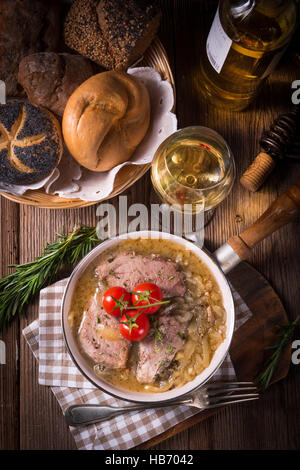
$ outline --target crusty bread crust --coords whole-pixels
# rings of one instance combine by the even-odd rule
[[[82,84],[71,96],[65,108],[62,127],[64,139],[71,154],[81,165],[91,170],[100,172],[109,170],[117,165],[129,160],[137,147],[144,137],[148,129],[150,120],[150,100],[148,91],[142,82],[123,72],[110,71],[95,75]]]

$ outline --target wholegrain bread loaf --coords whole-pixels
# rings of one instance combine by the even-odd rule
[[[81,165],[93,171],[106,171],[130,159],[134,151],[144,137],[148,129],[150,120],[150,100],[148,92],[144,84],[139,80],[124,72],[108,71],[93,76],[77,88],[70,98],[65,108],[62,127],[65,142],[71,154]]]
[[[100,28],[98,21],[97,10],[98,0],[75,0],[67,14],[64,26],[64,35],[65,43],[72,49],[107,69],[114,69],[114,61],[109,51],[108,44]]]
[[[124,2],[117,0],[75,0],[67,15],[64,26],[64,36],[66,44],[71,48],[101,65],[107,69],[125,70],[141,57],[150,44],[158,30],[161,14],[157,1],[131,0]]]
[[[24,57],[19,66],[18,80],[25,90],[28,97],[35,105],[43,106],[60,116],[62,116],[67,102],[74,90],[82,83],[95,73],[96,68],[92,62],[83,56],[65,53],[58,54],[54,53],[37,53]]]
[[[60,125],[54,115],[47,110],[20,100],[21,101],[11,101],[4,105],[0,105],[0,181],[9,184],[24,185],[37,182],[49,175],[58,164],[62,155],[63,146]]]
[[[161,17],[161,12],[157,1],[141,0],[130,0],[120,3],[119,0],[100,0],[97,7],[98,18],[100,27],[108,43],[109,50],[114,59],[116,69],[126,69],[140,58],[151,43],[158,30]]]

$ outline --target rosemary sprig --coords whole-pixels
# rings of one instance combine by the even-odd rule
[[[294,321],[287,324],[279,328],[277,335],[278,335],[278,341],[273,345],[269,346],[264,349],[269,350],[274,350],[267,360],[264,365],[264,369],[254,380],[254,382],[260,385],[264,391],[269,385],[277,366],[280,357],[283,352],[290,342],[291,340],[297,323],[300,319],[300,314]]]
[[[57,234],[57,241],[46,245],[41,255],[34,261],[19,265],[10,265],[16,271],[0,279],[0,331],[7,327],[16,315],[25,314],[27,306],[41,289],[51,284],[63,267],[70,265],[74,265],[92,249],[98,243],[102,241],[97,238],[96,231],[96,227],[82,226],[74,228],[70,234]]]

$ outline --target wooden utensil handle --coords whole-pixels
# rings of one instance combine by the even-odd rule
[[[300,180],[296,184],[292,186],[283,194],[276,199],[267,210],[263,213],[261,217],[248,228],[238,236],[231,237],[228,242],[241,259],[248,259],[251,253],[251,249],[264,239],[283,226],[296,219],[296,218],[300,213]]]

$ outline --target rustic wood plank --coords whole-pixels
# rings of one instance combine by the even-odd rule
[[[269,81],[256,104],[242,113],[226,113],[209,106],[200,96],[198,70],[204,43],[216,8],[216,1],[168,0],[162,2],[164,17],[161,36],[170,58],[176,80],[179,127],[195,124],[205,125],[214,128],[229,142],[236,159],[239,176],[259,150],[258,142],[262,131],[278,113],[289,110],[290,104],[290,83],[297,78],[297,71],[287,55]],[[271,387],[261,402],[229,408],[161,443],[155,445],[155,449],[255,449],[295,449],[300,446],[297,441],[300,431],[298,405],[300,390],[299,367],[293,366],[287,380]],[[0,448],[42,449],[71,449],[75,447],[58,406],[49,389],[37,385],[37,367],[31,353],[21,336],[20,343],[20,398],[15,345],[19,340],[19,327],[16,321],[5,335],[8,346],[8,365],[0,368]],[[75,222],[96,224],[96,206],[80,210],[50,211],[21,207],[20,220],[17,206],[1,198],[0,259],[3,273],[7,272],[7,264],[18,261],[18,248],[21,262],[32,259],[39,254],[45,242],[53,240],[55,231],[71,229]],[[278,166],[263,188],[257,194],[250,194],[236,182],[232,193],[217,210],[216,215],[206,231],[206,245],[212,251],[230,236],[243,230],[264,211],[272,200],[300,178],[300,165],[290,163]],[[253,256],[252,263],[271,283],[282,300],[290,318],[295,318],[299,310],[299,283],[300,275],[299,230],[300,222],[296,222],[276,233],[257,248]],[[148,202],[151,194],[151,184],[148,174],[126,192],[131,202]],[[28,310],[28,319],[21,320],[21,329],[37,316],[37,302]],[[19,245],[16,229],[19,222],[21,227]],[[18,421],[20,399],[20,432]],[[117,205],[116,197],[112,202]]]
[[[287,55],[265,87],[257,102],[246,111],[239,113],[224,112],[208,104],[196,89],[201,85],[199,78],[199,62],[204,49],[204,45],[217,5],[216,1],[204,2],[179,0],[174,2],[175,45],[176,57],[177,114],[179,118],[179,127],[196,124],[214,128],[227,140],[235,156],[238,176],[242,174],[259,150],[259,140],[263,129],[268,126],[277,115],[290,109],[291,83],[296,77],[297,71]],[[222,412],[208,421],[192,428],[189,434],[190,448],[271,448],[273,444],[279,448],[289,447],[295,448],[295,437],[288,443],[284,429],[289,425],[299,434],[299,417],[292,411],[287,418],[283,410],[286,405],[290,411],[297,408],[295,388],[299,397],[299,370],[294,368],[289,380],[275,386],[269,391],[267,404],[251,404]],[[299,179],[300,173],[300,164],[286,163],[278,166],[263,188],[256,194],[248,193],[237,181],[230,196],[218,208],[214,219],[206,229],[206,246],[213,251],[233,234],[239,233],[254,221],[269,205],[276,197]],[[283,229],[262,243],[255,251],[252,261],[253,265],[269,279],[286,307],[290,318],[295,318],[298,311],[299,291],[296,287],[300,276],[300,256],[298,244],[299,221]],[[167,449],[172,443],[173,438],[154,448]],[[284,405],[279,403],[284,389]],[[254,413],[257,420],[255,426],[251,417]],[[234,421],[234,436],[232,436],[232,425]],[[283,434],[281,441],[277,436]],[[273,423],[268,428],[267,423]]]
[[[280,300],[269,284],[256,270],[246,263],[242,263],[234,270],[229,275],[230,281],[234,287],[240,294],[253,314],[252,318],[242,325],[234,335],[230,350],[230,355],[234,365],[238,380],[245,381],[252,381],[257,375],[262,368],[266,358],[264,347],[274,344],[277,340],[277,326],[286,324],[288,320],[286,313]],[[214,410],[204,411],[184,421],[148,442],[139,446],[139,448],[148,449],[162,441],[190,428],[224,410],[216,409]],[[284,378],[288,374],[291,352],[291,348],[287,348],[280,361],[272,382],[278,381]],[[249,410],[253,406],[249,404]],[[242,404],[239,408],[243,408]],[[226,418],[229,412],[227,411]]]
[[[63,416],[58,405],[49,388],[38,385],[38,369],[37,364],[23,337],[21,337],[20,391],[20,449],[74,449],[75,445],[72,437],[68,430]],[[24,206],[20,207],[20,222],[22,229],[20,236],[20,242],[21,262],[25,262],[33,259],[38,256],[46,243],[55,240],[55,233],[72,230],[75,224],[83,224],[95,226],[97,222],[96,211],[97,205],[82,209],[53,211]],[[128,205],[134,202],[144,202],[149,200],[149,190],[151,190],[149,175],[145,175],[139,182],[123,194],[128,196]],[[21,320],[21,330],[38,317],[38,299],[34,304],[29,307],[27,318]],[[118,209],[118,198],[114,198],[110,201]]]
[[[6,364],[0,364],[0,449],[17,449],[19,445],[19,362],[18,358],[19,352],[19,322],[15,321],[7,331],[0,333],[0,340],[4,342],[6,355]],[[0,277],[12,272],[7,265],[17,263],[19,254],[18,245],[19,219],[19,209],[18,205],[2,198],[0,198],[0,245],[1,249],[0,254]]]
[[[64,418],[50,388],[38,385],[38,369],[37,364],[23,337],[21,337],[20,387],[20,449],[75,449],[75,444],[71,435],[68,431]],[[64,226],[65,231],[70,231],[76,223],[83,223],[89,225],[95,225],[95,208],[89,208],[70,211],[51,211],[21,206],[20,215],[20,222],[22,229],[20,233],[20,242],[21,262],[28,261],[39,255],[46,242],[55,240],[55,233],[62,231]],[[38,300],[29,307],[27,319],[21,319],[21,330],[38,317]]]

